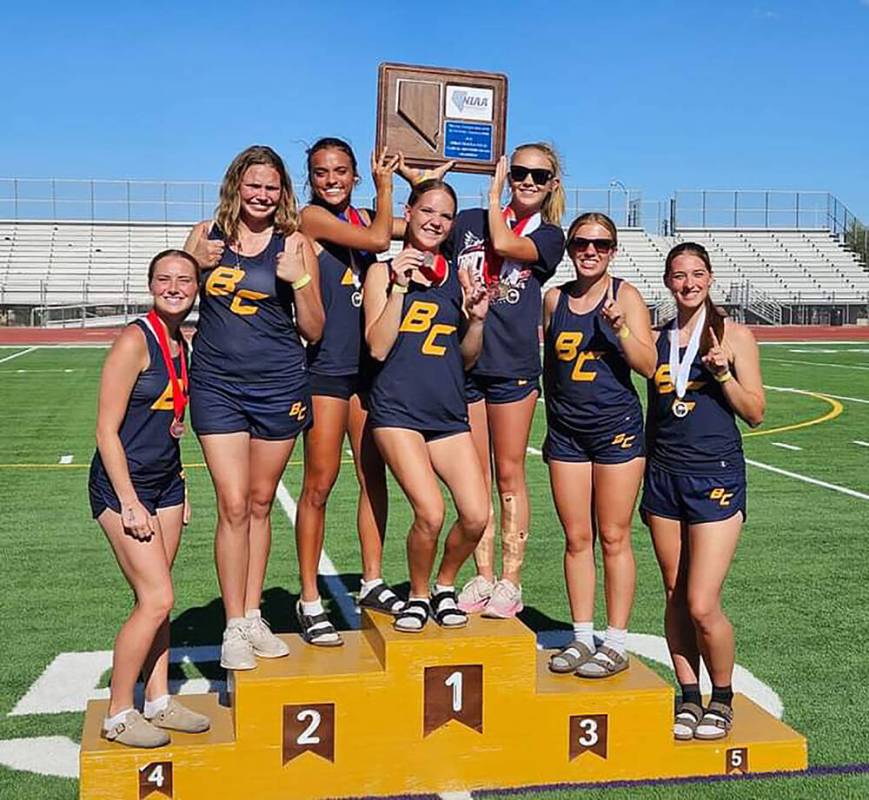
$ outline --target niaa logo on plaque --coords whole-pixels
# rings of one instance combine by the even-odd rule
[[[450,118],[485,121],[493,121],[493,105],[494,91],[490,89],[462,86],[446,85],[446,111],[445,116]]]

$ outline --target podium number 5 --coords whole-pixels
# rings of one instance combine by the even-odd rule
[[[463,678],[461,671],[456,671],[449,675],[445,681],[445,685],[452,689],[452,710],[459,713],[463,708],[462,699]]]
[[[296,719],[300,722],[309,721],[308,727],[299,735],[296,741],[298,745],[314,745],[320,743],[320,736],[312,736],[317,730],[321,722],[321,716],[318,711],[311,709],[306,709],[297,714]]]
[[[584,735],[579,738],[579,744],[584,747],[593,747],[599,742],[598,725],[597,720],[589,719],[582,719],[579,723],[580,728],[584,731]]]

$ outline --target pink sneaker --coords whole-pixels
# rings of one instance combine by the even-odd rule
[[[467,614],[478,613],[486,607],[493,593],[494,585],[482,576],[477,575],[467,583],[462,589],[458,597],[458,607]]]
[[[482,617],[505,619],[514,617],[524,609],[521,586],[517,587],[504,578],[495,583],[491,597],[482,613]]]

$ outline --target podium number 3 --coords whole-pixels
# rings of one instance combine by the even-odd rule
[[[579,721],[579,725],[585,734],[579,738],[579,744],[583,747],[591,748],[597,744],[599,740],[598,725],[597,721],[593,719],[583,719]]]
[[[298,745],[314,745],[320,743],[320,737],[312,735],[317,731],[321,722],[321,716],[318,711],[311,709],[306,709],[296,714],[296,719],[301,722],[309,721],[308,727],[299,735],[296,741]]]
[[[448,687],[452,689],[452,708],[453,712],[460,712],[463,707],[462,697],[463,681],[463,677],[461,671],[456,671],[448,676],[444,683]]]

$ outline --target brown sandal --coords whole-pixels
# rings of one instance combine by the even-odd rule
[[[578,640],[575,640],[566,647],[551,656],[549,662],[549,670],[555,673],[564,674],[575,672],[578,667],[594,655],[594,651],[589,648],[586,644]]]
[[[694,732],[694,738],[701,740],[714,740],[726,737],[732,728],[733,712],[732,707],[724,703],[715,701],[710,703]]]
[[[704,711],[702,707],[694,703],[688,702],[682,702],[677,706],[674,721],[674,738],[681,741],[693,740],[696,729],[704,715]]]
[[[602,644],[593,656],[581,664],[576,670],[576,675],[586,678],[607,678],[627,669],[630,664],[627,655],[622,655],[613,649]],[[599,654],[604,657],[600,659],[596,658]]]

